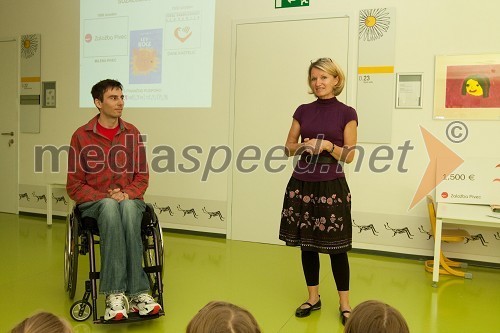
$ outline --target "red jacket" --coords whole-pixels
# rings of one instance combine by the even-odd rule
[[[119,119],[119,129],[112,141],[97,132],[96,125],[99,114],[86,124],[77,129],[72,136],[68,156],[67,193],[78,204],[91,201],[96,201],[108,197],[108,190],[118,188],[127,193],[130,199],[142,199],[149,183],[149,174],[146,156],[146,151],[137,128],[131,124]]]

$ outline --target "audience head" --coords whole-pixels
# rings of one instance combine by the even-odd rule
[[[262,333],[256,320],[250,312],[236,305],[230,303],[219,301],[213,301],[204,306],[192,319],[188,325],[185,333]]]
[[[51,313],[45,312],[40,312],[29,317],[24,320],[11,330],[11,333],[51,333],[55,332],[62,333],[71,333],[73,332],[72,328],[68,322]]]
[[[374,300],[369,300],[364,302],[363,302],[354,308],[347,322],[346,323],[344,333],[409,333],[409,328],[404,318],[400,312],[391,306],[382,302]]]

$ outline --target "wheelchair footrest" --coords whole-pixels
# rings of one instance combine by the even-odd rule
[[[128,313],[128,319],[121,320],[117,321],[109,320],[110,321],[105,321],[103,316],[100,317],[98,321],[94,322],[96,324],[121,324],[149,320],[156,319],[160,317],[165,315],[164,311],[162,309],[160,312],[154,315],[141,316],[137,313]]]

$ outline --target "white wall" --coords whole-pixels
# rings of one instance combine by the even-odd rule
[[[234,20],[306,15],[345,12],[356,22],[359,9],[386,7],[396,7],[396,72],[424,72],[424,101],[422,109],[393,109],[392,147],[397,153],[397,147],[409,140],[414,148],[408,155],[405,165],[408,169],[407,173],[397,173],[396,161],[388,172],[378,174],[368,171],[366,160],[360,172],[350,172],[349,180],[354,199],[353,209],[356,222],[361,225],[374,223],[381,236],[371,237],[364,233],[355,236],[355,240],[360,246],[405,252],[429,254],[433,244],[422,234],[417,234],[419,224],[428,228],[425,205],[422,201],[412,211],[408,208],[428,163],[427,151],[420,133],[419,124],[444,142],[463,158],[478,156],[500,156],[500,126],[498,121],[468,121],[469,137],[463,144],[453,144],[446,140],[445,129],[449,121],[432,120],[435,55],[499,53],[500,22],[497,18],[500,4],[490,0],[477,1],[473,6],[463,0],[384,1],[380,0],[324,1],[312,0],[309,7],[300,8],[274,9],[274,0],[217,0],[216,13],[213,91],[213,104],[211,109],[126,109],[124,118],[137,125],[142,132],[148,134],[148,147],[165,143],[179,150],[190,144],[200,145],[207,153],[209,146],[230,145],[231,56],[231,27]],[[35,144],[56,146],[68,144],[72,132],[94,115],[95,110],[78,109],[79,56],[79,2],[59,0],[3,0],[0,4],[0,37],[15,37],[29,33],[40,33],[42,37],[42,81],[57,81],[57,109],[41,109],[41,134],[20,134],[20,184],[38,186],[54,181],[65,181],[65,172],[33,174],[33,148]],[[228,174],[211,174],[208,182],[201,182],[202,171],[194,174],[168,173],[152,174],[148,195],[157,199],[165,198],[162,205],[171,205],[176,215],[165,218],[168,223],[191,224],[175,207],[179,201],[197,208],[210,204],[225,215],[228,199]],[[472,234],[481,233],[489,242],[486,247],[477,242],[456,246],[458,255],[475,259],[500,262],[500,241],[494,238],[492,229],[470,230]],[[409,227],[415,236],[414,241],[394,236],[382,227],[386,221],[394,228]],[[351,71],[348,83],[347,102],[355,107],[356,96],[355,71]],[[311,37],[328,43],[328,31],[310,31]],[[350,48],[350,62],[355,64],[357,57],[355,42]],[[363,144],[368,155],[376,145]],[[269,221],[279,226],[279,212],[281,207],[277,207],[276,221]],[[302,63],[293,70],[304,71]],[[357,28],[350,32],[356,36]],[[213,228],[225,228],[220,225]]]

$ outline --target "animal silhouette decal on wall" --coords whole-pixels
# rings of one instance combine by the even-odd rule
[[[486,243],[488,243],[481,234],[476,234],[478,235],[471,235],[471,237],[466,237],[465,244],[469,243],[469,241],[473,241],[480,240],[483,246],[487,246]]]
[[[378,233],[375,228],[373,224],[366,225],[360,226],[356,224],[355,225],[355,220],[353,220],[352,224],[357,227],[359,228],[359,233],[361,233],[363,231],[372,231],[373,235],[377,236]]]
[[[47,202],[47,199],[45,194],[41,195],[36,195],[36,193],[34,192],[32,192],[33,197],[37,198],[37,202],[41,201],[39,200],[45,200],[43,201]]]
[[[183,212],[184,213],[183,216],[184,217],[187,215],[191,214],[196,218],[198,218],[197,214],[194,208],[186,210],[182,209],[179,204],[177,207],[178,210]]]
[[[55,197],[53,193],[52,196],[52,197],[56,202],[56,204],[60,202],[63,202],[65,206],[66,204],[67,206],[67,202],[64,196],[64,195],[59,197]]]
[[[201,211],[206,214],[209,220],[213,217],[217,217],[220,221],[224,221],[225,219],[220,210],[214,211],[208,211],[204,206]],[[183,213],[182,217],[186,217],[187,215],[191,215],[198,220],[199,216],[197,212],[195,208],[187,209],[183,209],[179,203],[177,206],[177,210],[181,211]],[[170,206],[169,205],[161,207],[155,202],[153,205],[154,209],[156,209],[159,213],[160,214],[167,211],[170,216],[174,216],[174,214]]]
[[[156,201],[153,205],[154,208],[158,210],[160,214],[164,212],[167,212],[171,215],[169,216],[173,216],[174,215],[170,207],[170,206],[163,207],[159,207],[156,203]]]
[[[394,232],[393,237],[397,235],[398,234],[405,234],[407,235],[409,239],[413,239],[413,235],[410,232],[408,228],[408,227],[401,228],[399,229],[395,229],[390,227],[388,222],[387,221],[384,225],[384,227],[388,230],[390,230]]]
[[[19,196],[19,200],[22,200],[24,198],[28,201],[30,201],[30,199],[28,195],[28,193],[24,192],[26,193],[20,193]]]
[[[220,211],[212,212],[207,211],[205,207],[203,207],[202,211],[207,214],[209,215],[209,219],[211,219],[213,217],[220,217],[218,218],[222,221],[224,221],[224,219]]]
[[[430,232],[425,230],[423,226],[422,225],[417,229],[422,233],[427,234],[428,238],[426,239],[429,240],[433,237],[431,233]]]

